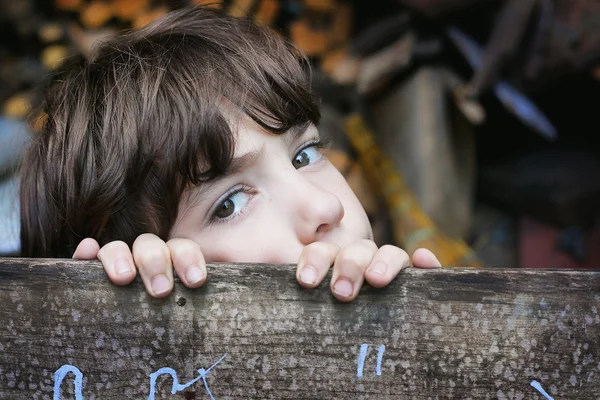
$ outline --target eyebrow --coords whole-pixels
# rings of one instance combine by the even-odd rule
[[[249,152],[239,157],[234,157],[223,175],[218,176],[215,180],[221,179],[231,175],[237,174],[255,163],[258,158],[260,158],[264,150],[261,147],[261,150]],[[283,140],[288,144],[302,137],[310,126],[312,122],[308,121],[305,123],[293,126],[284,133],[280,134]]]
[[[228,176],[236,174],[242,171],[250,166],[255,163],[257,159],[261,156],[264,151],[262,147],[259,151],[252,151],[243,155],[239,157],[234,157],[229,165],[224,173],[215,179],[218,180]]]
[[[288,141],[291,142],[291,141],[299,139],[308,129],[311,125],[312,123],[310,120],[303,123],[296,125],[293,126],[284,133],[284,137],[283,139]]]

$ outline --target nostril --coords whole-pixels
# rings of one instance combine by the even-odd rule
[[[330,224],[322,224],[319,226],[318,227],[316,232],[320,234],[323,233],[329,232],[332,228],[332,225]]]

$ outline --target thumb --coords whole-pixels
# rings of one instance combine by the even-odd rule
[[[86,238],[80,242],[75,251],[72,257],[73,259],[86,260],[90,260],[97,259],[97,256],[100,249],[98,242],[94,239],[90,238]]]
[[[424,248],[419,248],[413,253],[412,258],[412,263],[414,267],[419,268],[426,268],[428,269],[441,268],[442,266],[436,256],[430,251]]]

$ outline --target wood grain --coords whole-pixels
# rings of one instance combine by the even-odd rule
[[[166,299],[152,299],[145,293],[139,280],[124,288],[109,283],[99,263],[62,260],[1,259],[0,270],[0,399],[74,399],[73,373],[64,378],[61,397],[53,397],[54,373],[65,364],[77,367],[83,375],[83,397],[87,399],[150,399],[150,374],[166,366],[177,372],[179,384],[191,381],[225,355],[224,359],[204,376],[214,399],[261,398],[286,399],[546,399],[529,384],[535,380],[555,399],[600,399],[600,272],[500,269],[405,270],[387,289],[364,288],[357,301],[345,305],[334,300],[325,284],[315,290],[301,290],[295,280],[294,266],[209,264],[209,279],[205,286],[196,290],[185,289],[178,281],[174,293]],[[171,394],[172,380],[166,374],[156,379],[156,398],[210,399],[202,379],[176,394]],[[366,351],[361,375],[359,355],[362,346]],[[377,354],[381,353],[380,376],[377,375]]]

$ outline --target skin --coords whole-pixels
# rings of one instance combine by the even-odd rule
[[[297,263],[296,277],[300,285],[307,288],[318,287],[332,266],[331,292],[339,300],[345,302],[354,300],[365,280],[373,287],[383,287],[389,284],[403,268],[410,266],[411,260],[405,251],[395,246],[385,245],[379,248],[374,242],[371,227],[365,211],[342,175],[323,155],[316,144],[321,139],[314,125],[296,137],[291,134],[273,135],[263,130],[251,121],[245,120],[237,128],[235,158],[240,160],[239,169],[205,186],[192,188],[184,195],[180,204],[178,218],[166,243],[153,234],[143,234],[137,238],[131,249],[123,242],[112,242],[101,248],[95,240],[88,238],[81,242],[73,257],[79,259],[100,259],[111,281],[120,285],[131,283],[138,269],[149,295],[159,298],[167,296],[173,290],[173,268],[186,286],[193,288],[201,286],[206,280],[206,262]],[[422,268],[439,268],[440,264],[436,257],[426,249],[419,249],[412,255],[412,265]]]

